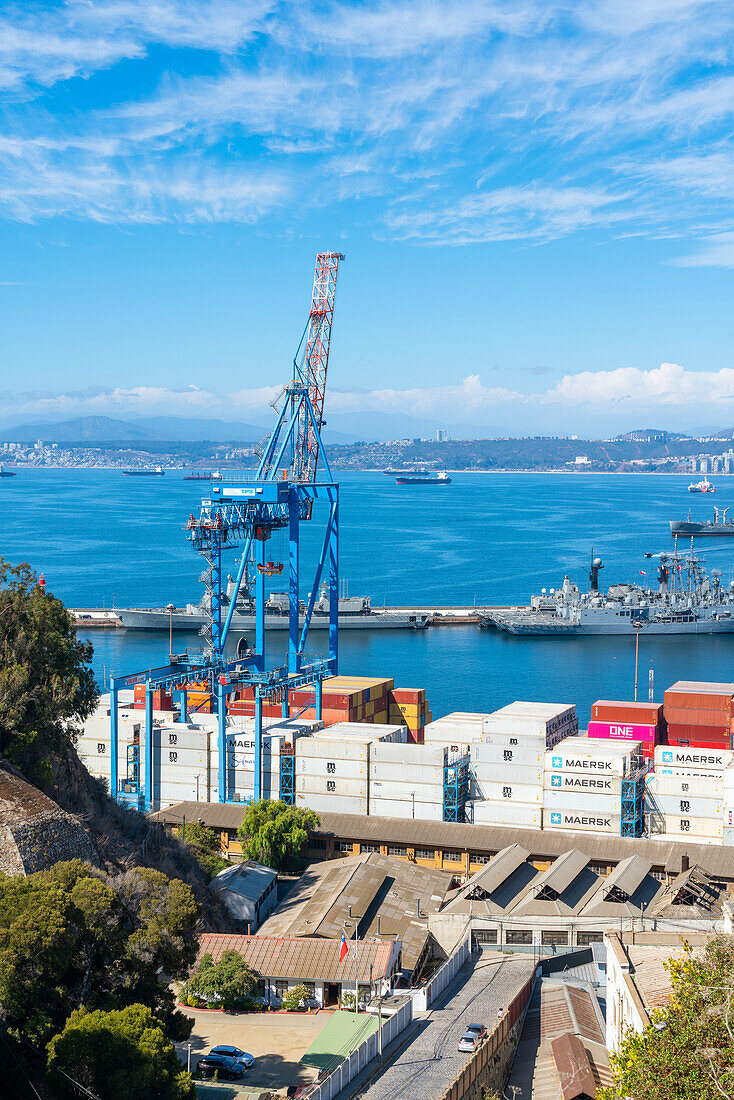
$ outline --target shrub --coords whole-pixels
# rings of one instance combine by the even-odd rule
[[[302,1005],[311,1000],[312,996],[311,990],[306,985],[299,985],[289,989],[282,999],[282,1005],[288,1011],[296,1011],[300,1009]]]

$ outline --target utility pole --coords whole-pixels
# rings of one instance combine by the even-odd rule
[[[634,623],[636,639],[635,654],[635,672],[634,695],[634,701],[637,702],[638,698],[638,669],[639,647],[639,633],[641,628],[640,624]]]

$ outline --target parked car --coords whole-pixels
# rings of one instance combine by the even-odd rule
[[[195,1069],[205,1078],[212,1078],[216,1073],[219,1080],[237,1080],[245,1074],[245,1067],[243,1063],[231,1058],[220,1055],[209,1054],[199,1059]]]
[[[253,1055],[235,1046],[221,1045],[217,1045],[209,1051],[210,1055],[226,1057],[242,1063],[246,1068],[250,1068],[253,1064],[255,1059]]]
[[[487,1027],[483,1024],[471,1024],[466,1027],[466,1033],[476,1034],[481,1041],[487,1036]]]
[[[466,1053],[474,1053],[478,1048],[480,1041],[479,1036],[472,1032],[465,1032],[460,1038],[458,1042],[458,1051]]]

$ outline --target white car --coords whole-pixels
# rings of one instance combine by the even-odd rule
[[[218,1045],[211,1049],[210,1054],[230,1058],[240,1063],[246,1068],[250,1068],[254,1063],[254,1056],[234,1046],[222,1045]]]

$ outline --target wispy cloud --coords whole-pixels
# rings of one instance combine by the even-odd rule
[[[604,237],[653,234],[686,236],[699,263],[721,255],[707,239],[727,231],[733,210],[731,117],[734,112],[733,6],[721,0],[472,0],[458,5],[447,0],[378,0],[368,5],[355,0],[70,0],[6,9],[0,22],[0,84],[8,93],[0,130],[0,195],[6,216],[29,220],[59,216],[117,221],[255,221],[277,208],[281,225],[348,199],[363,201],[374,234],[433,244],[517,239],[543,241],[594,230]],[[115,81],[101,81],[95,98],[96,77],[118,65]],[[81,76],[90,90],[77,98],[70,82]]]

